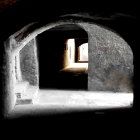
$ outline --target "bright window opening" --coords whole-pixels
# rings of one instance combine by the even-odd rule
[[[79,46],[79,48],[80,51],[78,52],[80,53],[79,62],[88,62],[88,43],[85,43]]]

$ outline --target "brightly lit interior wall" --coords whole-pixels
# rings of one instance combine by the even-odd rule
[[[76,62],[76,61],[74,60],[78,60],[77,63],[78,62],[82,63],[80,62],[87,63],[88,61],[88,43],[84,43],[79,46],[76,46],[75,39],[69,39],[67,40],[66,49],[67,47],[67,52],[64,59],[68,61],[64,62],[68,65],[69,65]],[[76,57],[76,50],[76,48],[78,53]],[[79,38],[78,40],[80,40]]]
[[[76,62],[75,61],[75,39],[69,39],[67,41],[68,53],[68,57],[69,59],[68,58],[69,64]]]
[[[75,39],[67,39],[65,43],[65,46],[63,54],[63,67],[61,68],[64,68],[75,62],[75,58],[74,60],[75,54]]]

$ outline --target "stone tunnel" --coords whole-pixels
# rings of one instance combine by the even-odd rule
[[[127,93],[133,93],[133,85],[132,81],[133,75],[133,53],[130,47],[125,40],[116,33],[114,31],[93,23],[82,22],[77,20],[64,20],[59,21],[31,30],[34,26],[34,23],[28,25],[19,31],[9,37],[9,39],[5,42],[7,65],[9,68],[9,72],[10,78],[7,84],[9,89],[12,96],[13,104],[28,104],[37,102],[41,94],[40,89],[45,89],[46,91],[52,89],[62,90],[92,91],[96,92]],[[86,58],[80,61],[81,54],[80,51],[80,46],[86,43],[88,47],[87,49]],[[68,43],[72,41],[72,44]]]

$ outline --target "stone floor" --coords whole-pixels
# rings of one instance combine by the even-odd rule
[[[63,113],[75,111],[81,111],[88,110],[99,111],[103,109],[110,109],[131,108],[133,104],[133,94],[131,93],[119,93],[99,92],[80,91],[76,91],[54,90],[46,90],[40,89],[42,90],[39,90],[37,98],[33,100],[33,104],[28,104],[16,105],[15,108],[12,113],[14,117],[17,117],[27,115],[33,115],[50,114]]]
[[[131,93],[120,93],[102,92],[82,91],[66,90],[49,90],[41,89],[40,91],[39,89],[37,100],[34,100],[35,105],[36,104],[45,105],[55,105],[67,107],[81,107],[92,108],[113,107],[130,106],[133,102],[133,94]]]
[[[86,73],[87,75],[88,67],[88,63],[72,63],[72,64],[65,68],[60,71],[69,72],[73,72],[71,73],[75,72],[73,73],[80,73],[78,74],[82,73]]]

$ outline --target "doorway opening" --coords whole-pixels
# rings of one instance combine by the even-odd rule
[[[87,90],[88,86],[88,36],[86,32],[82,28],[77,25],[71,24],[67,24],[65,25],[60,25],[53,28],[37,36],[38,49],[39,55],[39,88],[42,89],[56,89],[75,90]]]

